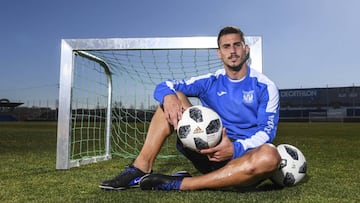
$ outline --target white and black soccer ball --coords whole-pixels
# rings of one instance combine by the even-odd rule
[[[193,106],[184,111],[182,115],[182,119],[178,123],[178,127],[177,131],[178,137],[185,147],[190,149],[196,151],[213,147],[217,145],[221,139],[222,127],[222,122],[219,116],[216,112],[209,108],[203,106],[197,105],[199,106]]]
[[[307,171],[307,165],[305,157],[301,151],[297,148],[294,146],[287,144],[281,144],[277,146],[277,149],[281,157],[281,161],[278,170],[272,175],[270,179],[277,184],[281,186],[291,186],[295,185],[301,181],[305,176]]]

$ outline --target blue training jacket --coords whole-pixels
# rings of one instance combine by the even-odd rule
[[[154,92],[154,98],[163,105],[165,95],[174,94],[177,90],[189,97],[198,97],[203,106],[209,107],[218,113],[222,120],[223,125],[226,129],[227,136],[230,138],[234,146],[234,152],[233,159],[240,157],[249,150],[257,147],[265,143],[270,143],[275,138],[279,116],[279,92],[275,84],[263,74],[247,66],[248,69],[246,77],[240,80],[233,80],[227,77],[225,70],[221,69],[213,73],[190,78],[189,80],[170,80],[160,83],[156,88]]]

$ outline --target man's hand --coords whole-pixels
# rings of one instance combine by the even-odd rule
[[[213,161],[218,162],[228,160],[232,158],[234,152],[233,145],[230,139],[227,137],[225,128],[223,128],[222,131],[222,139],[220,143],[216,146],[208,149],[204,149],[199,152],[202,154],[207,155],[210,161]]]
[[[178,126],[178,121],[181,119],[182,115],[182,110],[183,108],[181,102],[177,96],[173,94],[169,94],[164,97],[164,101],[163,106],[166,119],[169,123],[169,124],[173,125],[174,129],[176,130]]]

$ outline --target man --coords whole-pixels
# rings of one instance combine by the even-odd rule
[[[224,28],[219,32],[217,56],[223,61],[224,68],[215,73],[193,78],[189,80],[175,80],[162,82],[155,88],[154,97],[160,104],[152,119],[144,145],[134,163],[113,179],[105,181],[100,184],[100,188],[118,190],[139,186],[143,189],[176,190],[192,190],[233,186],[246,186],[255,184],[269,177],[277,168],[280,161],[280,157],[276,149],[271,143],[276,134],[279,112],[279,99],[278,90],[274,83],[262,74],[249,67],[246,63],[249,56],[250,48],[246,45],[242,31],[236,27],[230,26]],[[219,114],[223,123],[222,140],[217,146],[197,152],[184,148],[178,139],[177,149],[186,156],[203,175],[192,178],[189,174],[164,175],[151,173],[155,159],[162,145],[166,139],[177,127],[178,122],[181,118],[183,111],[192,105],[186,97],[198,97],[204,106],[208,106]]]

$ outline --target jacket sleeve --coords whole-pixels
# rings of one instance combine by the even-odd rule
[[[200,97],[200,96],[206,89],[209,85],[209,80],[207,80],[211,75],[212,74],[208,74],[208,75],[193,77],[188,80],[169,80],[162,82],[156,86],[155,90],[154,91],[154,98],[161,104],[163,104],[165,96],[171,94],[176,94],[176,91],[179,91],[185,94],[186,96],[191,97]]]
[[[279,107],[280,109],[279,100],[279,95],[278,90],[274,84],[270,84],[263,91],[260,98],[260,105],[257,112],[257,127],[255,132],[249,137],[245,139],[241,139],[233,141],[234,150],[233,159],[240,157],[245,154],[249,150],[260,146],[263,144],[272,142],[276,135],[277,128],[279,117]]]
[[[171,94],[176,94],[176,90],[174,88],[174,82],[176,81],[172,81],[168,80],[160,83],[156,86],[154,93],[154,98],[161,104],[163,104],[165,96]]]

